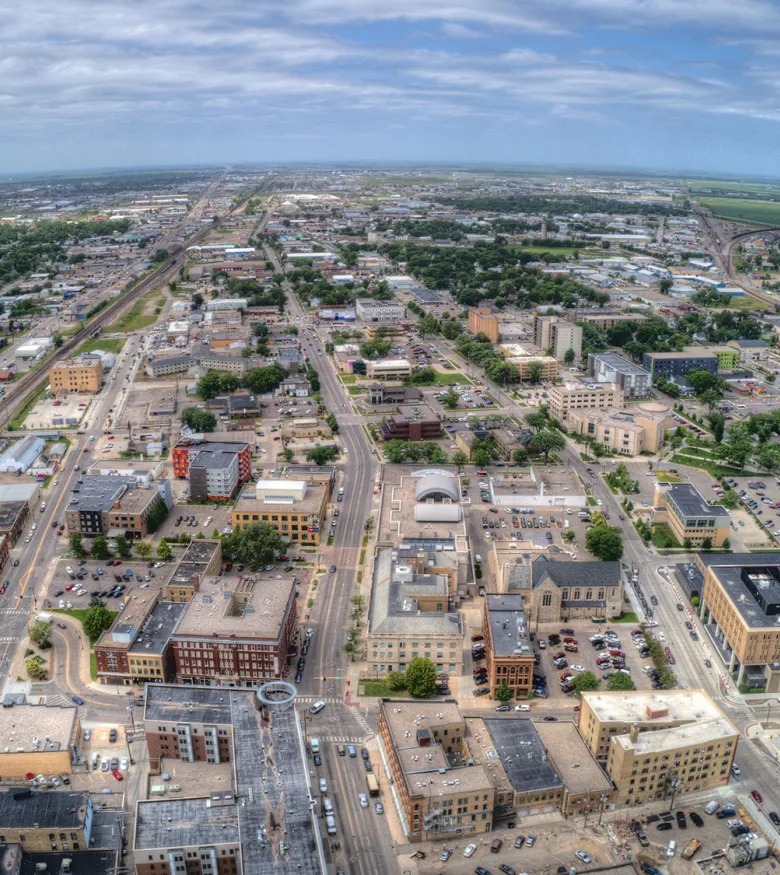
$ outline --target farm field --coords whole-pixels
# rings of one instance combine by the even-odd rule
[[[761,223],[780,225],[780,202],[768,201],[746,198],[710,197],[698,198],[701,204],[707,207],[716,215],[736,219]]]

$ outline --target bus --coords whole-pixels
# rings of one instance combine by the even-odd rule
[[[370,796],[375,797],[379,795],[379,787],[377,779],[373,772],[366,773],[366,780]]]

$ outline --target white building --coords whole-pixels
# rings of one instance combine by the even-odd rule
[[[49,337],[36,337],[29,338],[20,346],[16,348],[15,355],[16,358],[34,358],[39,355],[43,354],[53,347],[53,340]]]
[[[404,319],[406,315],[405,306],[399,302],[391,301],[377,301],[369,299],[358,299],[356,302],[356,310],[359,321],[368,322],[398,322]]]
[[[266,504],[293,504],[304,500],[307,490],[307,481],[279,480],[259,480],[256,484],[256,499]]]
[[[34,434],[29,434],[6,449],[0,456],[0,472],[25,472],[45,448],[45,441]]]
[[[232,310],[245,310],[248,306],[248,300],[244,298],[221,298],[208,301],[206,304],[206,311]]]

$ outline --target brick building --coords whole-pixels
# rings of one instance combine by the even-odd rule
[[[172,448],[173,475],[179,478],[187,478],[191,461],[202,451],[208,451],[214,453],[232,453],[238,455],[238,479],[241,484],[247,481],[251,478],[251,452],[250,445],[245,442],[231,442],[211,441],[200,437],[183,439]]]
[[[505,684],[515,698],[527,698],[532,688],[532,680],[535,658],[529,635],[529,630],[521,594],[486,595],[483,604],[482,631],[484,638],[488,679],[486,684],[494,698],[498,689]]]

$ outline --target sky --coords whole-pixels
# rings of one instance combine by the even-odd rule
[[[552,164],[780,177],[780,0],[219,0],[126,0],[122,3],[99,0],[0,0],[0,173],[154,165],[229,164],[248,162],[376,162]]]

